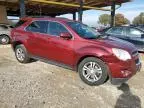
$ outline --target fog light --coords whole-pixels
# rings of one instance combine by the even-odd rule
[[[131,72],[127,70],[125,70],[121,71],[121,72],[124,77],[128,77],[131,73]]]

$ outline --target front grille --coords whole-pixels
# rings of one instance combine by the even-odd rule
[[[139,58],[135,60],[136,65],[140,63],[140,62]]]
[[[132,54],[132,56],[135,60],[135,64],[138,65],[141,63],[139,58],[139,54],[138,51],[133,51]]]

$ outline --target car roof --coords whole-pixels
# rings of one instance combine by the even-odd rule
[[[109,27],[109,28],[105,30],[105,32],[112,28],[120,27],[127,28],[133,28],[141,31],[144,32],[144,30],[140,28],[132,26],[116,26],[112,27]]]
[[[113,27],[109,27],[112,28],[118,27],[129,28],[133,28],[140,29],[134,26],[115,26]]]
[[[47,16],[35,16],[33,17],[24,17],[19,20],[22,20],[27,21],[40,20],[45,20],[58,21],[67,22],[72,21],[74,21],[66,18],[58,17],[55,18]]]

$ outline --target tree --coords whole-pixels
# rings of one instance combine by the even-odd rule
[[[110,24],[110,15],[106,14],[101,14],[103,15],[100,15],[98,23],[99,23],[106,26],[106,25]]]
[[[133,23],[133,24],[137,25],[140,24],[144,24],[144,12],[140,13],[137,17],[134,18]]]
[[[125,24],[130,24],[131,23],[126,17],[125,20]]]
[[[116,13],[115,20],[115,24],[116,26],[120,26],[126,24],[130,24],[130,21],[126,18],[125,18],[123,14],[118,13],[117,15]]]
[[[120,26],[126,24],[130,24],[130,21],[126,18],[125,18],[123,14],[118,14],[120,13],[116,14],[115,19],[115,24],[116,26]],[[99,21],[98,22],[103,25],[107,25],[110,24],[111,20],[111,16],[107,14],[102,14],[101,16],[100,14]]]

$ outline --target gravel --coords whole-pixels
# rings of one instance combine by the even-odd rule
[[[144,68],[127,82],[127,84],[124,84],[119,87],[112,85],[108,82],[100,86],[96,86],[92,87],[85,84],[81,81],[77,73],[73,71],[65,69],[59,67],[44,63],[39,61],[28,64],[22,64],[18,63],[10,46],[11,45],[1,46],[0,44],[0,108],[131,108],[144,108],[144,72]],[[144,63],[144,55],[141,54],[141,58]]]

